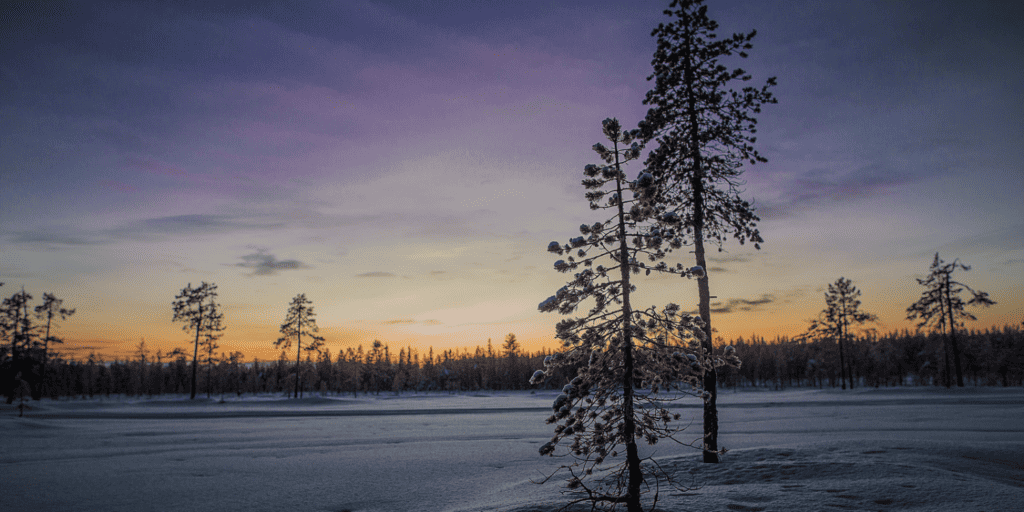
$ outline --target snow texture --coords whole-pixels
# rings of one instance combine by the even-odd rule
[[[558,390],[535,393],[414,394],[292,400],[264,397],[228,401],[168,399],[151,400],[111,399],[30,402],[22,419],[12,405],[0,405],[0,482],[4,483],[0,510],[206,511],[467,511],[551,512],[565,502],[563,480],[557,477],[542,486],[530,482],[555,469],[561,460],[537,455],[538,448],[551,437],[545,421]],[[662,489],[657,510],[784,511],[788,510],[1019,511],[1024,503],[1024,389],[969,389],[898,388],[894,389],[759,391],[720,393],[721,444],[730,450],[719,465],[701,464],[699,451],[662,442],[653,448],[641,444],[641,456],[652,456],[690,490]],[[699,437],[700,404],[686,400],[678,412],[694,419],[692,438]]]

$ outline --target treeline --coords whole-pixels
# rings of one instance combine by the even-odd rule
[[[743,386],[780,388],[795,387],[840,387],[842,378],[837,342],[826,339],[812,341],[782,338],[767,343],[763,338],[741,339],[732,342],[742,362],[742,368],[723,370],[720,378],[725,385],[731,387]],[[877,335],[851,336],[846,342],[845,355],[853,383],[858,386],[949,385],[946,372],[950,371],[945,359],[950,354],[944,349],[945,337],[936,333],[904,332]],[[960,331],[964,378],[970,384],[977,386],[1024,386],[1024,328],[1006,326],[1000,329]]]
[[[520,390],[533,388],[528,381],[534,370],[543,366],[543,361],[552,351],[522,352],[513,334],[509,336],[498,350],[488,341],[487,346],[473,349],[453,349],[436,352],[431,347],[423,354],[411,347],[400,348],[397,354],[385,343],[376,340],[367,350],[362,347],[344,349],[334,354],[326,350],[310,355],[299,364],[300,379],[296,379],[296,363],[282,351],[277,360],[245,362],[241,351],[202,360],[198,367],[197,392],[212,397],[264,393],[294,394],[296,382],[301,386],[300,393],[318,393],[324,395],[401,392],[491,390]],[[112,395],[149,396],[190,393],[192,363],[182,350],[174,350],[169,357],[160,352],[153,354],[140,342],[133,357],[105,363],[94,353],[84,361],[51,356],[43,387],[47,397],[88,397]],[[566,381],[567,377],[552,382],[551,386]]]
[[[300,379],[295,378],[296,363],[283,352],[277,360],[246,362],[241,351],[199,361],[197,392],[212,397],[263,393],[294,394],[296,381],[300,382],[301,392],[329,395],[446,391],[502,390],[534,389],[528,382],[533,371],[543,367],[543,361],[552,351],[523,352],[512,334],[498,347],[488,346],[435,352],[431,347],[424,353],[408,346],[395,351],[384,342],[376,341],[367,349],[359,347],[310,355],[299,364]],[[43,388],[47,397],[148,396],[190,393],[192,362],[182,351],[173,351],[169,357],[160,352],[152,353],[140,342],[133,357],[104,363],[95,353],[83,361],[53,355],[44,374]],[[761,338],[740,339],[731,343],[743,363],[739,369],[725,368],[719,376],[724,387],[765,387],[775,389],[794,387],[839,387],[841,378],[837,344],[826,340],[810,341],[781,338],[769,342]],[[944,385],[943,338],[937,335],[905,331],[878,336],[869,335],[847,339],[849,363],[856,386]],[[1009,326],[1001,329],[962,332],[965,379],[974,386],[1024,386],[1024,329]],[[552,375],[542,387],[559,388],[574,375]]]

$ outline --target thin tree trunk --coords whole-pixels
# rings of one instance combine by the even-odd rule
[[[191,376],[190,400],[195,398],[197,386],[197,372],[198,350],[199,339],[202,328],[202,304],[200,304],[198,311],[198,321],[196,327],[196,335],[194,347],[194,355]]]
[[[50,337],[50,329],[52,321],[53,312],[48,310],[47,315],[46,337],[45,335],[43,346],[43,357],[42,366],[40,372],[40,379],[39,392],[40,398],[45,395],[46,387],[46,371],[48,360],[48,344]]]
[[[853,389],[853,354],[850,345],[850,326],[846,320],[847,316],[846,305],[846,292],[843,292],[842,299],[843,297],[843,316],[840,334],[840,339],[844,341],[844,349],[840,353],[846,352],[846,357],[847,359],[845,369],[847,381],[850,383],[850,389]],[[846,389],[845,384],[842,389]]]
[[[946,302],[949,307],[946,308],[947,315],[950,327],[949,342],[952,348],[957,384],[958,387],[964,387],[964,383],[962,369],[960,354],[956,336],[956,330],[952,309],[950,293],[950,286],[947,275],[945,286],[945,294]]]
[[[699,313],[705,324],[704,350],[710,357],[713,352],[713,343],[710,313],[710,293],[703,237],[704,217],[704,194],[702,159],[698,129],[699,123],[697,115],[696,98],[693,88],[694,79],[690,51],[690,34],[687,34],[686,53],[683,60],[685,68],[684,80],[687,86],[688,109],[691,139],[690,148],[693,170],[690,183],[693,194],[693,222],[696,265],[704,269],[705,276],[698,279],[699,305]],[[718,429],[717,394],[717,371],[712,363],[704,372],[703,386],[708,398],[704,400],[703,423],[704,430],[703,459],[705,463],[716,463],[720,461],[717,443]]]
[[[16,307],[14,335],[11,341],[11,358],[12,370],[10,374],[9,392],[6,399],[6,404],[12,404],[14,400],[14,396],[19,388],[20,384],[16,378],[21,366],[21,359],[18,345],[20,340],[24,337],[24,331],[21,319],[21,307]],[[17,333],[20,327],[22,334]],[[21,292],[24,294],[24,287]]]
[[[630,290],[630,265],[626,234],[621,178],[617,176],[616,183],[619,200],[618,209],[620,252],[619,250],[620,272],[623,289],[623,323],[621,339],[624,360],[623,395],[624,434],[626,446],[626,459],[628,475],[626,502],[628,512],[642,512],[640,501],[640,488],[643,480],[635,435],[633,379],[634,375],[634,362],[632,350]],[[616,171],[621,171],[616,140],[614,146],[616,158]]]
[[[296,382],[294,394],[294,398],[299,398],[300,376],[301,342],[301,329],[297,336],[297,352],[296,375]]]
[[[942,343],[944,351],[944,369],[945,367],[944,378],[945,386],[949,389],[952,385],[951,378],[950,355],[950,343],[945,331],[944,323],[943,322],[942,337]],[[944,318],[946,315],[946,303],[940,294],[939,301],[940,309],[940,313]],[[948,287],[948,282],[943,285]],[[951,323],[949,328],[952,328]]]
[[[207,388],[207,394],[208,398],[212,398],[212,368],[213,360],[212,362],[213,343],[211,339],[210,344],[210,349],[208,352],[208,365]]]

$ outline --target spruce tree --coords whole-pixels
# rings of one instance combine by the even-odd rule
[[[681,218],[683,232],[692,238],[696,265],[706,269],[705,241],[721,247],[730,236],[742,243],[749,240],[759,249],[762,239],[756,227],[757,217],[751,204],[738,196],[743,163],[766,162],[754,148],[756,128],[755,114],[759,113],[763,104],[777,102],[769,89],[776,84],[774,76],[761,88],[745,86],[738,90],[732,88],[734,83],[751,81],[751,76],[741,69],[730,69],[719,61],[730,56],[746,57],[756,31],[719,39],[716,34],[718,24],[709,18],[703,0],[674,0],[664,14],[675,18],[672,22],[660,24],[652,33],[659,41],[652,61],[654,88],[646,94],[644,103],[652,106],[641,126],[643,142],[657,141],[658,145],[650,154],[646,163],[655,180],[657,208],[674,215],[673,220]],[[705,462],[718,462],[717,372],[712,369],[706,375],[704,385],[708,395],[704,407]],[[704,322],[706,351],[713,351],[709,277],[698,279],[699,313]]]

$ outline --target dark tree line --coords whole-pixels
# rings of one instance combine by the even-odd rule
[[[938,332],[904,331],[880,335],[870,333],[846,338],[844,352],[848,376],[844,379],[836,341],[829,339],[810,341],[798,338],[778,338],[770,342],[758,337],[734,340],[733,345],[743,364],[741,368],[723,370],[722,382],[727,387],[763,387],[777,389],[792,387],[839,387],[846,381],[865,387],[923,385],[945,386],[952,371],[945,364],[947,338]],[[993,329],[961,331],[959,336],[963,378],[970,386],[1024,386],[1024,328],[1016,325]]]
[[[308,355],[300,364],[302,391],[330,395],[440,391],[560,389],[575,375],[569,368],[549,375],[542,386],[531,386],[528,379],[552,351],[520,352],[517,341],[510,352],[505,344],[454,350],[422,352],[405,346],[396,353],[386,344],[378,341],[369,346]],[[192,356],[182,351],[152,352],[141,342],[132,357],[106,362],[95,353],[81,360],[55,353],[50,355],[45,373],[45,397],[88,397],[116,395],[141,397],[191,393]],[[741,368],[721,368],[720,382],[724,388],[742,388],[839,387],[842,381],[836,341],[826,340],[809,341],[783,337],[772,340],[755,337],[730,342],[743,363]],[[900,386],[945,386],[944,337],[939,333],[904,331],[878,335],[870,333],[846,338],[846,362],[856,387]],[[1007,326],[982,330],[964,330],[959,333],[963,378],[968,386],[1024,386],[1024,326]],[[209,367],[199,360],[198,391],[212,397],[260,393],[295,394],[295,360],[282,352],[278,360],[247,362],[241,352],[222,353]],[[10,364],[3,366],[4,383],[12,379]],[[720,337],[715,344],[720,347],[729,344]],[[5,361],[10,361],[9,349]]]
[[[496,347],[488,340],[487,346],[470,349],[453,349],[435,352],[431,347],[424,354],[410,347],[400,348],[397,354],[385,343],[376,340],[367,348],[360,346],[333,353],[325,350],[306,354],[298,367],[301,374],[296,378],[295,359],[282,352],[277,360],[245,362],[242,352],[223,353],[216,357],[192,361],[190,351],[152,352],[141,341],[132,357],[108,361],[94,353],[82,360],[56,355],[50,359],[46,376],[47,397],[89,397],[113,395],[138,396],[155,396],[167,394],[192,394],[192,373],[197,375],[196,393],[206,393],[208,397],[262,393],[284,393],[294,396],[297,381],[302,391],[322,394],[385,393],[437,391],[508,390],[535,389],[528,382],[533,369],[541,365],[551,351],[522,352],[514,335],[510,334],[502,346]],[[559,374],[554,376],[550,387],[561,386],[566,377]]]
[[[12,403],[16,398],[23,399],[30,397],[38,400],[46,391],[46,371],[50,363],[52,345],[64,342],[55,335],[59,321],[65,320],[74,314],[75,310],[62,307],[63,301],[50,293],[44,293],[42,304],[32,307],[30,303],[33,297],[23,289],[0,302],[0,390],[5,395],[7,403]]]

